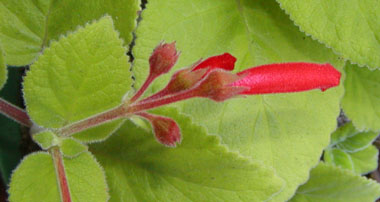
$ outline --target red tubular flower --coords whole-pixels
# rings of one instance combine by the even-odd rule
[[[297,92],[320,88],[323,91],[329,88],[339,85],[341,73],[329,64],[299,63],[280,63],[278,64],[270,64],[251,68],[238,73],[242,78],[234,82],[231,86],[240,87],[246,87],[247,89],[240,94],[259,94],[276,93]]]
[[[171,147],[175,147],[176,143],[180,143],[181,139],[181,136],[180,129],[176,122],[172,119],[165,117],[151,114],[144,112],[138,112],[140,113],[136,113],[136,115],[143,117],[151,123],[155,137],[156,137],[157,141],[164,145]]]
[[[203,69],[207,68],[209,72],[214,69],[223,69],[229,71],[230,71],[234,69],[234,65],[236,61],[236,58],[230,54],[229,53],[225,53],[220,55],[210,57],[198,64],[191,70],[193,71],[197,71],[195,70]]]

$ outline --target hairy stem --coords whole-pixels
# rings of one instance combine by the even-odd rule
[[[142,86],[138,91],[130,100],[131,104],[132,103],[137,100],[137,99],[141,97],[141,96],[149,86],[155,78],[155,77],[150,74]]]
[[[32,122],[31,122],[29,117],[25,111],[25,110],[22,109],[12,104],[1,98],[0,99],[0,113],[1,113],[11,119],[25,126],[30,127],[32,126]]]
[[[121,118],[125,117],[128,113],[126,108],[124,104],[117,107],[88,118],[71,124],[64,127],[58,130],[57,133],[63,136],[69,136],[75,133],[77,133],[87,129],[92,128],[105,123]]]
[[[61,152],[60,152],[58,147],[54,147],[50,150],[51,156],[52,154],[53,162],[55,167],[56,175],[60,192],[61,200],[63,202],[72,202],[71,197],[67,179],[63,162],[63,158]]]

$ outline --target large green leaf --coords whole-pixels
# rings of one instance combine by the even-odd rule
[[[137,30],[137,38],[134,50],[135,62],[133,69],[136,79],[136,87],[140,86],[148,74],[149,69],[148,59],[154,47],[161,41],[176,41],[177,46],[181,53],[176,69],[192,64],[200,58],[228,52],[237,57],[236,71],[266,63],[300,61],[330,63],[339,68],[343,63],[328,49],[301,33],[281,10],[275,1],[262,0],[256,1],[247,0],[243,1],[221,0],[208,1],[198,0],[191,1],[177,0],[169,1],[151,1],[147,4],[147,8],[143,13],[141,23]],[[318,90],[303,93],[256,96],[245,98],[234,99],[224,103],[216,103],[208,100],[194,99],[177,105],[180,111],[191,115],[196,123],[205,126],[210,133],[220,135],[224,144],[228,145],[232,149],[245,155],[259,159],[276,169],[277,174],[284,178],[287,184],[283,192],[276,196],[275,200],[282,201],[287,200],[295,191],[298,185],[306,181],[311,167],[317,164],[322,151],[328,144],[330,135],[336,126],[336,117],[339,112],[339,102],[342,92],[342,88],[335,88],[322,93]],[[171,75],[166,75],[156,81],[153,86],[148,92],[157,91],[165,85]]]
[[[11,179],[10,187],[8,191],[10,195],[8,200],[11,202],[17,202],[21,201],[36,202],[46,201],[53,202],[60,201],[60,194],[58,188],[58,184],[52,158],[49,153],[42,152],[38,152],[27,156],[24,159],[14,172]],[[71,197],[73,202],[85,202],[89,201],[98,202],[105,202],[109,197],[107,190],[107,185],[105,180],[104,173],[102,169],[95,159],[89,152],[86,152],[73,159],[68,159],[64,158],[65,171],[69,186]]]
[[[277,0],[299,27],[308,34],[311,34],[314,38],[332,48],[345,58],[350,59],[353,63],[357,63],[361,65],[367,65],[372,68],[380,68],[380,15],[378,11],[380,10],[380,3],[375,0],[355,0],[351,1],[341,0],[323,0],[319,1],[311,0]]]
[[[119,105],[126,92],[131,89],[132,80],[125,48],[122,45],[122,43],[113,27],[112,19],[109,17],[104,17],[98,21],[79,29],[66,37],[61,37],[58,42],[53,42],[50,47],[45,49],[44,54],[32,65],[25,78],[24,87],[24,94],[28,112],[32,120],[43,127],[58,128],[73,122],[83,119]],[[121,121],[116,121],[85,131],[76,137],[86,141],[103,139],[120,125]]]
[[[12,0],[2,0],[0,3],[0,41],[3,45],[6,53],[6,60],[7,64],[19,66],[26,65],[32,63],[43,49],[52,40],[56,40],[62,35],[71,30],[75,30],[78,25],[84,25],[89,21],[100,18],[106,14],[111,15],[115,21],[115,27],[120,31],[120,35],[124,40],[126,44],[130,43],[132,39],[131,31],[134,29],[139,8],[140,0],[115,0],[111,1],[105,0],[80,1],[76,0],[67,0],[63,1],[49,0],[20,0],[16,1]]]
[[[345,89],[345,93],[342,101],[342,105],[343,109],[346,114],[352,121],[356,128],[360,130],[369,130],[380,131],[380,74],[380,70],[375,70],[371,71],[366,68],[360,68],[355,65],[349,64],[344,68],[347,75],[346,79],[344,83]]]
[[[181,115],[175,110],[168,109],[159,113],[175,119],[180,126],[183,140],[176,148],[165,147],[157,142],[151,132],[140,128],[129,121],[104,143],[91,145],[93,151],[105,170],[110,189],[111,201],[264,201],[280,191],[283,184],[281,179],[275,175],[273,170],[259,162],[247,160],[235,153],[228,152],[227,148],[219,144],[220,140],[215,136],[209,136],[203,128],[192,123],[188,117]]]
[[[372,202],[380,197],[380,185],[374,181],[359,176],[353,173],[337,167],[321,163],[311,171],[309,181],[298,189],[295,196],[291,200],[291,202],[359,202]]]
[[[0,88],[1,90],[4,85],[7,79],[7,67],[4,60],[4,56],[1,46],[0,47]]]

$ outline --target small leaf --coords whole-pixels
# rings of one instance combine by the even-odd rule
[[[2,89],[7,79],[7,67],[4,60],[4,56],[1,46],[0,47],[0,89]]]
[[[207,135],[205,129],[192,123],[190,119],[170,108],[158,111],[161,115],[173,118],[180,126],[182,132],[183,142],[174,149],[166,147],[157,142],[152,133],[140,128],[129,121],[104,143],[91,145],[91,149],[95,154],[105,169],[110,188],[111,201],[213,201],[217,200],[226,201],[263,201],[270,198],[282,189],[282,180],[274,174],[273,170],[254,160],[248,160],[234,153],[228,152],[227,148],[220,144],[219,138]]]
[[[378,167],[378,155],[379,151],[378,150],[375,146],[372,145],[360,151],[353,153],[349,153],[350,156],[354,165],[354,169],[356,173],[361,174],[366,174],[374,170]]]
[[[375,0],[357,0],[349,1],[341,0],[337,1],[323,0],[318,1],[292,0],[277,0],[289,15],[292,20],[299,26],[301,30],[313,36],[314,38],[332,48],[345,58],[350,59],[353,63],[357,63],[361,65],[367,65],[372,68],[380,68],[380,15],[377,14],[380,9],[380,4]]]
[[[352,123],[353,122],[349,122],[344,125],[334,132],[331,139],[330,147],[335,146],[345,151],[350,152],[355,152],[366,148],[377,138],[378,134],[379,133],[371,132],[360,132],[356,130]]]
[[[125,49],[122,45],[122,40],[119,39],[117,33],[114,29],[111,17],[104,17],[98,21],[88,25],[84,28],[80,28],[75,32],[51,44],[31,67],[25,78],[24,87],[24,95],[28,113],[33,121],[42,126],[48,128],[58,128],[104,111],[119,105],[123,97],[127,91],[131,90],[131,75]],[[118,128],[122,121],[118,120],[85,131],[74,136],[82,141],[90,141],[101,140],[105,138],[117,128]]]
[[[349,171],[330,165],[320,163],[318,166],[311,170],[310,177],[307,183],[299,187],[294,197],[289,201],[294,202],[359,202],[372,202],[380,197],[380,185],[374,181],[357,175]]]
[[[342,100],[342,106],[345,113],[352,121],[356,128],[360,130],[367,130],[380,131],[380,86],[380,70],[375,70],[371,71],[366,68],[360,68],[356,65],[348,64],[345,69],[347,75],[344,82],[345,92],[344,96]],[[379,56],[380,54],[375,54]]]
[[[0,41],[3,45],[6,55],[6,61],[8,65],[21,66],[29,64],[33,62],[44,48],[49,44],[51,40],[56,40],[63,34],[75,29],[77,26],[82,25],[92,20],[97,19],[108,13],[115,21],[115,26],[120,33],[121,38],[128,44],[132,41],[132,32],[136,25],[136,20],[140,4],[140,0],[118,0],[114,1],[94,0],[90,2],[73,0],[57,1],[50,0],[44,1],[37,1],[25,0],[21,1],[7,0],[0,1]]]
[[[26,156],[14,172],[12,176],[9,191],[9,201],[12,202],[26,201],[30,202],[53,201],[51,202],[60,201],[60,194],[58,188],[58,184],[52,159],[48,153],[44,152],[38,152]],[[89,152],[85,152],[75,158],[71,159],[64,158],[64,164],[70,191],[73,201],[80,202],[85,201],[102,202],[107,201],[108,198],[107,187],[103,171],[100,166]]]
[[[32,137],[35,142],[43,149],[46,150],[53,146],[57,145],[59,142],[58,138],[53,132],[49,131],[44,131],[33,135]]]
[[[63,155],[66,157],[72,158],[75,157],[84,152],[87,151],[88,147],[79,142],[79,141],[72,138],[64,138],[63,140],[62,138],[60,145],[60,149]]]
[[[346,153],[346,152],[336,148],[331,149],[325,150],[324,156],[324,160],[328,163],[332,164],[333,165],[339,166],[346,169],[353,171],[354,170],[354,166],[351,158],[349,154]]]

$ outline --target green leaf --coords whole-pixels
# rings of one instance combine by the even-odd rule
[[[330,165],[320,163],[317,167],[311,170],[309,182],[299,187],[294,197],[289,201],[294,202],[342,202],[355,202],[359,201],[364,202],[372,202],[380,197],[380,185],[374,181],[357,175],[349,171]]]
[[[378,152],[376,148],[371,144],[376,138],[379,134],[372,132],[361,132],[357,131],[351,122],[344,125],[336,130],[332,135],[331,142],[328,148],[325,150],[324,157],[325,162],[348,169],[358,174],[365,174],[377,168],[378,155],[377,157]]]
[[[181,55],[176,66],[175,70],[193,63],[201,58],[228,52],[238,58],[235,72],[260,64],[295,61],[317,62],[322,63],[329,62],[339,69],[343,64],[333,52],[322,45],[301,33],[281,10],[275,1],[260,0],[228,1],[213,0],[209,1],[197,0],[192,1],[178,0],[169,1],[150,1],[143,13],[141,22],[137,30],[137,38],[134,50],[135,62],[133,69],[136,80],[136,87],[140,86],[148,74],[149,68],[148,59],[153,49],[160,41],[164,40],[168,42],[175,41]],[[233,99],[223,103],[217,103],[203,99],[193,99],[176,105],[182,113],[190,114],[197,124],[205,126],[211,134],[220,135],[224,144],[246,156],[261,160],[267,165],[274,167],[278,175],[285,179],[287,186],[274,200],[284,201],[290,198],[298,186],[307,180],[310,169],[317,164],[323,149],[328,145],[330,134],[336,127],[336,118],[339,113],[339,101],[342,94],[342,88],[335,88],[322,93],[318,90],[301,93],[255,96]],[[154,92],[159,90],[167,84],[170,73],[157,80],[147,92]]]
[[[44,131],[33,135],[32,138],[42,149],[46,150],[53,146],[57,145],[59,140],[58,139],[58,138],[53,132],[49,131]]]
[[[377,138],[378,134],[374,132],[360,132],[356,130],[352,123],[353,122],[350,122],[345,124],[345,125],[341,127],[332,134],[332,139],[330,145],[330,147],[335,146],[345,151],[350,152],[355,152],[366,148],[371,145],[373,141]]]
[[[380,9],[380,4],[375,0],[358,0],[350,1],[340,0],[336,1],[324,0],[318,1],[306,0],[277,0],[289,15],[292,20],[299,26],[301,30],[306,32],[307,34],[311,34],[314,38],[332,48],[345,58],[349,59],[354,63],[362,65],[367,65],[372,68],[380,68],[380,16],[378,12]]]
[[[51,201],[53,202],[60,201],[60,194],[58,188],[58,184],[53,163],[52,158],[47,152],[36,152],[24,158],[24,159],[13,173],[11,180],[10,187],[8,191],[10,195],[8,200],[11,202],[26,201],[30,202]],[[86,152],[73,159],[68,159],[64,158],[65,171],[68,182],[72,200],[74,202],[90,201],[97,202],[105,202],[109,197],[107,191],[107,186],[102,168],[100,166],[89,152]],[[42,190],[44,194],[40,194]]]
[[[99,0],[92,0],[91,2],[74,0],[56,1],[52,0],[42,1],[22,0],[18,1],[10,0],[2,0],[0,3],[0,41],[3,45],[6,55],[6,60],[7,64],[18,66],[26,65],[32,63],[44,48],[49,44],[51,40],[57,40],[61,35],[73,30],[79,25],[83,26],[89,21],[99,18],[107,14],[113,17],[116,29],[120,31],[120,35],[124,40],[126,45],[132,41],[132,31],[136,25],[137,12],[139,9],[140,0],[117,0],[113,1]]]
[[[345,113],[352,121],[356,128],[360,130],[369,130],[380,131],[380,90],[380,70],[375,70],[371,71],[366,68],[360,68],[355,65],[349,64],[345,68],[345,69],[347,75],[344,84],[345,88],[345,92],[344,96],[342,100],[342,106]]]
[[[65,157],[69,157],[71,158],[75,157],[84,152],[87,151],[88,147],[87,146],[72,138],[64,138],[63,140],[62,138],[60,145],[60,149],[62,153]]]
[[[353,153],[349,153],[350,156],[354,165],[354,171],[359,174],[366,174],[374,170],[378,167],[378,155],[379,151],[378,150],[375,146],[372,145],[360,151]]]
[[[4,60],[4,56],[1,46],[0,47],[0,89],[2,89],[7,79],[7,67]]]
[[[192,123],[189,118],[183,115],[179,115],[177,111],[172,109],[158,111],[159,113],[175,119],[180,126],[183,138],[181,144],[174,148],[165,147],[157,142],[152,133],[140,128],[129,121],[104,143],[91,145],[92,150],[104,168],[110,188],[111,201],[240,201],[263,201],[270,198],[282,189],[283,181],[275,175],[273,169],[266,167],[262,163],[244,158],[235,153],[228,152],[227,148],[220,144],[220,140],[215,136],[209,136],[203,128]]]
[[[354,166],[351,158],[349,154],[342,150],[341,149],[333,148],[334,149],[329,149],[325,150],[324,156],[324,160],[328,163],[353,171],[354,171]]]
[[[33,121],[42,126],[48,128],[58,128],[104,111],[111,108],[118,106],[126,92],[130,90],[132,81],[125,49],[122,45],[122,40],[118,39],[118,34],[114,29],[111,17],[104,17],[98,21],[79,29],[66,37],[62,37],[58,42],[53,42],[49,48],[45,49],[44,54],[32,65],[25,78],[24,87],[24,95],[28,113]],[[120,125],[122,121],[115,121],[88,130],[76,135],[76,138],[86,141],[91,141],[104,139]]]

